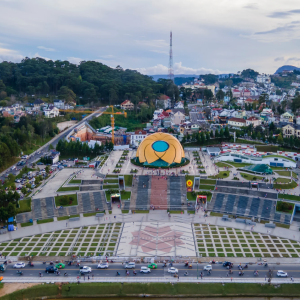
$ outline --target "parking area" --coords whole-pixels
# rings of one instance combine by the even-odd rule
[[[251,231],[245,231],[232,228],[204,225],[206,224],[194,224],[194,229],[196,240],[198,247],[199,255],[203,257],[283,257],[292,257],[296,258],[300,257],[300,243],[293,240],[283,239],[275,236],[258,233]]]
[[[65,256],[73,254],[78,256],[99,255],[106,255],[110,256],[116,253],[120,232],[122,227],[122,223],[109,223],[72,229],[68,229],[54,232],[30,236],[19,239],[6,242],[0,244],[0,253],[5,256],[25,256],[29,255],[38,256]]]

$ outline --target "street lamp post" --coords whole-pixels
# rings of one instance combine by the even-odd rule
[[[197,281],[198,279],[198,253],[197,255]]]

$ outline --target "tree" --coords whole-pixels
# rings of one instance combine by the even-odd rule
[[[204,92],[204,96],[206,100],[211,100],[213,97],[214,96],[211,90],[209,89],[205,89]]]
[[[220,88],[216,94],[216,98],[220,101],[224,99],[225,94]]]
[[[281,133],[280,133],[277,138],[277,142],[281,145],[283,145],[283,138]]]
[[[226,125],[224,132],[224,134],[225,138],[229,138],[230,137],[230,133],[228,128]]]
[[[211,130],[210,133],[210,137],[213,138],[214,136],[213,130]]]
[[[70,89],[66,86],[63,86],[59,89],[58,94],[60,98],[65,100],[67,103],[70,102],[74,102],[76,98],[76,94]]]
[[[245,69],[247,70],[243,70],[241,73],[241,77],[245,78],[249,78],[256,79],[257,75],[259,75],[259,72],[257,72],[252,69]]]
[[[50,170],[49,166],[46,166],[45,170],[47,174],[49,174]]]

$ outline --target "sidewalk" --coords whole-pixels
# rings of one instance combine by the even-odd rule
[[[61,230],[105,223],[111,223],[120,222],[124,223],[137,222],[165,222],[163,223],[172,222],[197,223],[234,228],[249,231],[251,230],[251,226],[244,223],[238,223],[233,220],[229,221],[223,221],[221,217],[204,217],[200,210],[198,214],[171,214],[171,217],[168,216],[166,211],[161,211],[161,213],[156,212],[155,214],[148,213],[144,214],[121,214],[120,211],[116,214],[106,214],[102,217],[98,218],[94,216],[89,217],[85,217],[81,214],[80,220],[76,221],[67,221],[67,227],[66,224],[66,220],[34,225],[27,227],[19,228],[15,231],[0,235],[0,242],[32,235]],[[295,225],[294,229],[288,229],[279,227],[273,228],[266,228],[263,224],[257,223],[253,230],[255,232],[277,236],[285,239],[300,240],[300,233]]]
[[[85,281],[83,276],[79,279],[80,283],[95,282],[104,282],[139,283],[161,282],[168,283],[232,283],[247,283],[268,284],[267,280],[263,276],[260,278],[250,278],[248,279],[223,277],[207,277],[199,278],[187,276],[180,276],[180,278],[168,277],[150,277],[146,278],[132,277],[94,277],[93,279],[90,274],[90,281],[86,275],[85,277]],[[50,283],[61,282],[76,283],[78,282],[77,277],[73,276],[67,277],[62,276],[44,277],[27,277],[20,276],[16,277],[7,277],[1,282],[6,283],[28,282],[33,283]],[[273,284],[289,284],[300,283],[300,279],[296,278],[292,281],[289,277],[287,278],[273,278],[271,282]]]

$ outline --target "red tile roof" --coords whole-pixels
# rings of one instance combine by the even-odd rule
[[[230,121],[238,122],[242,123],[246,123],[246,120],[241,118],[232,118],[227,121]]]
[[[134,104],[130,102],[132,101],[129,100],[126,100],[122,103],[121,104],[121,105],[130,104]]]
[[[167,100],[171,98],[166,95],[161,95],[159,98],[159,100]]]

